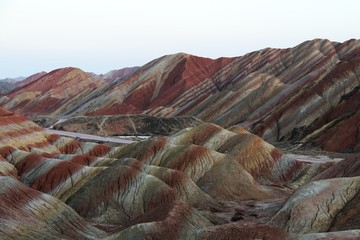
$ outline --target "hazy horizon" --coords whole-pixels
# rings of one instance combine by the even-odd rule
[[[340,42],[354,38],[360,39],[360,18],[357,13],[360,2],[353,0],[346,0],[339,3],[333,0],[303,1],[289,1],[281,0],[269,1],[263,0],[245,1],[225,0],[220,2],[208,0],[192,1],[188,0],[171,2],[160,0],[149,1],[141,0],[126,0],[122,1],[110,0],[95,1],[45,0],[0,0],[0,28],[2,36],[0,40],[0,79],[8,78],[25,77],[41,71],[49,71],[63,67],[76,67],[88,72],[104,74],[112,70],[142,65],[164,55],[183,52],[199,56],[212,58],[241,56],[247,53],[269,47],[276,48],[284,48],[296,46],[304,41],[319,38]]]

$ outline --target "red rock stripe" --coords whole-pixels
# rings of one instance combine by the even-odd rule
[[[34,132],[38,132],[43,130],[37,126],[31,126],[33,127],[24,128],[17,130],[7,132],[4,134],[0,135],[0,141],[6,139],[10,137],[12,138],[24,135],[30,134]]]
[[[32,183],[31,187],[42,192],[49,193],[59,185],[66,181],[69,177],[70,178],[80,170],[84,168],[82,165],[77,164],[67,161],[63,161],[56,165],[45,173],[40,176]]]

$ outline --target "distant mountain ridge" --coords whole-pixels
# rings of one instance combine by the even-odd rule
[[[9,92],[16,88],[17,84],[17,82],[21,81],[25,79],[25,77],[19,77],[15,78],[10,78],[0,79],[0,94],[4,94]]]
[[[235,125],[243,127],[271,142],[278,141],[294,141],[318,146],[325,150],[334,151],[360,151],[360,138],[353,137],[360,131],[360,106],[359,98],[360,80],[360,41],[352,39],[343,43],[333,42],[323,39],[315,39],[310,41],[306,41],[292,48],[282,49],[267,48],[247,54],[241,57],[211,59],[194,56],[183,53],[168,55],[158,58],[122,77],[120,81],[105,81],[93,76],[83,79],[84,86],[79,85],[76,97],[64,95],[55,107],[43,107],[58,98],[53,96],[55,91],[51,85],[39,90],[34,87],[19,88],[6,96],[10,99],[1,99],[3,106],[23,114],[40,114],[56,116],[77,116],[86,115],[90,116],[124,114],[143,114],[166,117],[185,115],[192,115],[206,122],[212,122],[226,128]],[[53,81],[63,81],[64,76],[52,72],[37,80],[41,82],[44,77]],[[35,80],[32,86],[37,85]]]
[[[42,77],[48,73],[43,71],[42,72],[36,73],[30,76],[26,77],[22,77],[10,78],[0,79],[0,94],[6,94],[12,91],[17,88],[22,87]],[[124,77],[125,76],[135,71],[139,67],[127,67],[120,69],[116,70],[112,70],[104,74],[92,74],[92,75],[100,77],[102,80],[108,83]]]
[[[12,83],[24,80],[26,77],[18,77],[14,78],[10,78],[0,79],[0,82],[5,82]]]

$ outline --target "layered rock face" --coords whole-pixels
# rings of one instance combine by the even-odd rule
[[[73,139],[47,134],[38,126],[23,116],[1,109],[0,114],[1,131],[0,152],[0,200],[1,204],[0,211],[0,235],[2,239],[20,238],[33,239],[59,238],[72,239],[196,239],[202,236],[208,236],[208,228],[213,226],[212,218],[203,212],[222,212],[229,204],[251,199],[263,200],[288,194],[286,183],[299,177],[304,166],[294,161],[285,162],[281,151],[243,129],[226,130],[214,124],[203,124],[183,130],[169,137],[159,137],[126,146],[112,147],[100,144],[81,142]],[[286,176],[278,174],[281,169],[293,169]],[[274,189],[273,184],[279,186]]]
[[[261,138],[271,141],[294,141],[301,144],[314,145],[329,151],[359,151],[359,136],[360,43],[357,39],[338,44],[325,40],[312,40],[290,49],[266,49],[235,58],[208,59],[184,54],[178,54],[161,57],[139,68],[109,73],[103,76],[87,73],[75,68],[58,69],[31,81],[1,98],[0,103],[13,110],[27,114],[42,114],[55,118],[69,118],[55,126],[66,130],[105,135],[144,133],[167,135],[154,137],[142,142],[114,147],[47,134],[42,128],[23,116],[0,108],[0,239],[46,239],[50,238],[81,239],[346,239],[358,239],[360,234],[359,202],[360,198],[359,155],[350,156],[343,160],[326,162],[301,160],[302,156],[286,154]]]
[[[318,239],[325,238],[353,239],[359,236],[360,220],[358,216],[360,183],[358,167],[359,155],[353,155],[339,162],[327,163],[311,163],[297,160],[296,156],[291,157],[243,128],[237,127],[226,129],[212,123],[203,123],[182,130],[170,136],[154,137],[145,141],[116,147],[86,142],[49,134],[25,117],[0,108],[0,183],[0,238],[5,239],[45,239],[49,238],[68,239],[272,239]]]
[[[15,91],[6,96],[10,99],[2,104],[7,108],[17,110],[27,114],[45,114],[49,115],[64,111],[78,101],[102,85],[101,79],[93,75],[84,72],[79,69],[73,68],[66,68],[55,70]]]
[[[327,151],[359,151],[359,107],[360,41],[350,40],[343,43],[331,42],[327,40],[316,39],[311,41],[307,41],[293,48],[283,49],[273,49],[269,48],[250,53],[242,57],[210,59],[183,54],[168,55],[155,60],[139,68],[131,69],[131,73],[117,81],[105,80],[106,76],[90,76],[77,69],[63,69],[52,72],[31,84],[8,95],[9,99],[2,101],[3,106],[19,112],[28,114],[33,113],[60,116],[70,115],[75,116],[82,115],[95,116],[123,114],[144,114],[158,117],[188,115],[195,116],[205,122],[212,122],[226,128],[236,125],[243,127],[269,141],[294,141],[316,145]],[[115,72],[107,74],[110,78]]]
[[[360,41],[352,40],[342,43],[336,43],[325,40],[314,40],[305,42],[293,48],[287,49],[266,49],[236,58],[211,60],[183,54],[167,56],[156,60],[142,67],[138,72],[114,87],[108,89],[85,105],[77,110],[77,113],[91,115],[134,113],[142,113],[159,116],[193,115],[206,122],[213,122],[224,127],[239,125],[270,141],[279,141],[288,140],[314,144],[328,151],[357,151],[359,142],[358,134],[359,106],[359,77]]]
[[[0,101],[5,107],[25,114],[34,114],[50,116],[57,116],[61,114],[95,91],[97,89],[102,87],[103,85],[121,80],[124,76],[129,75],[137,69],[136,67],[110,71],[109,73],[102,75],[97,75],[92,73],[88,73],[76,68],[69,67],[67,68],[58,69],[49,73],[41,72],[33,75],[21,81],[14,83],[14,85],[11,92],[6,94]]]

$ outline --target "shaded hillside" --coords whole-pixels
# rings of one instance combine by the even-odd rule
[[[60,122],[54,125],[53,128],[66,131],[75,132],[105,136],[134,135],[147,135],[151,136],[156,135],[171,135],[185,128],[198,125],[202,123],[199,119],[189,116],[172,117],[168,118],[162,117],[156,117],[145,115],[104,115],[106,116],[88,117],[72,117],[66,120]]]

